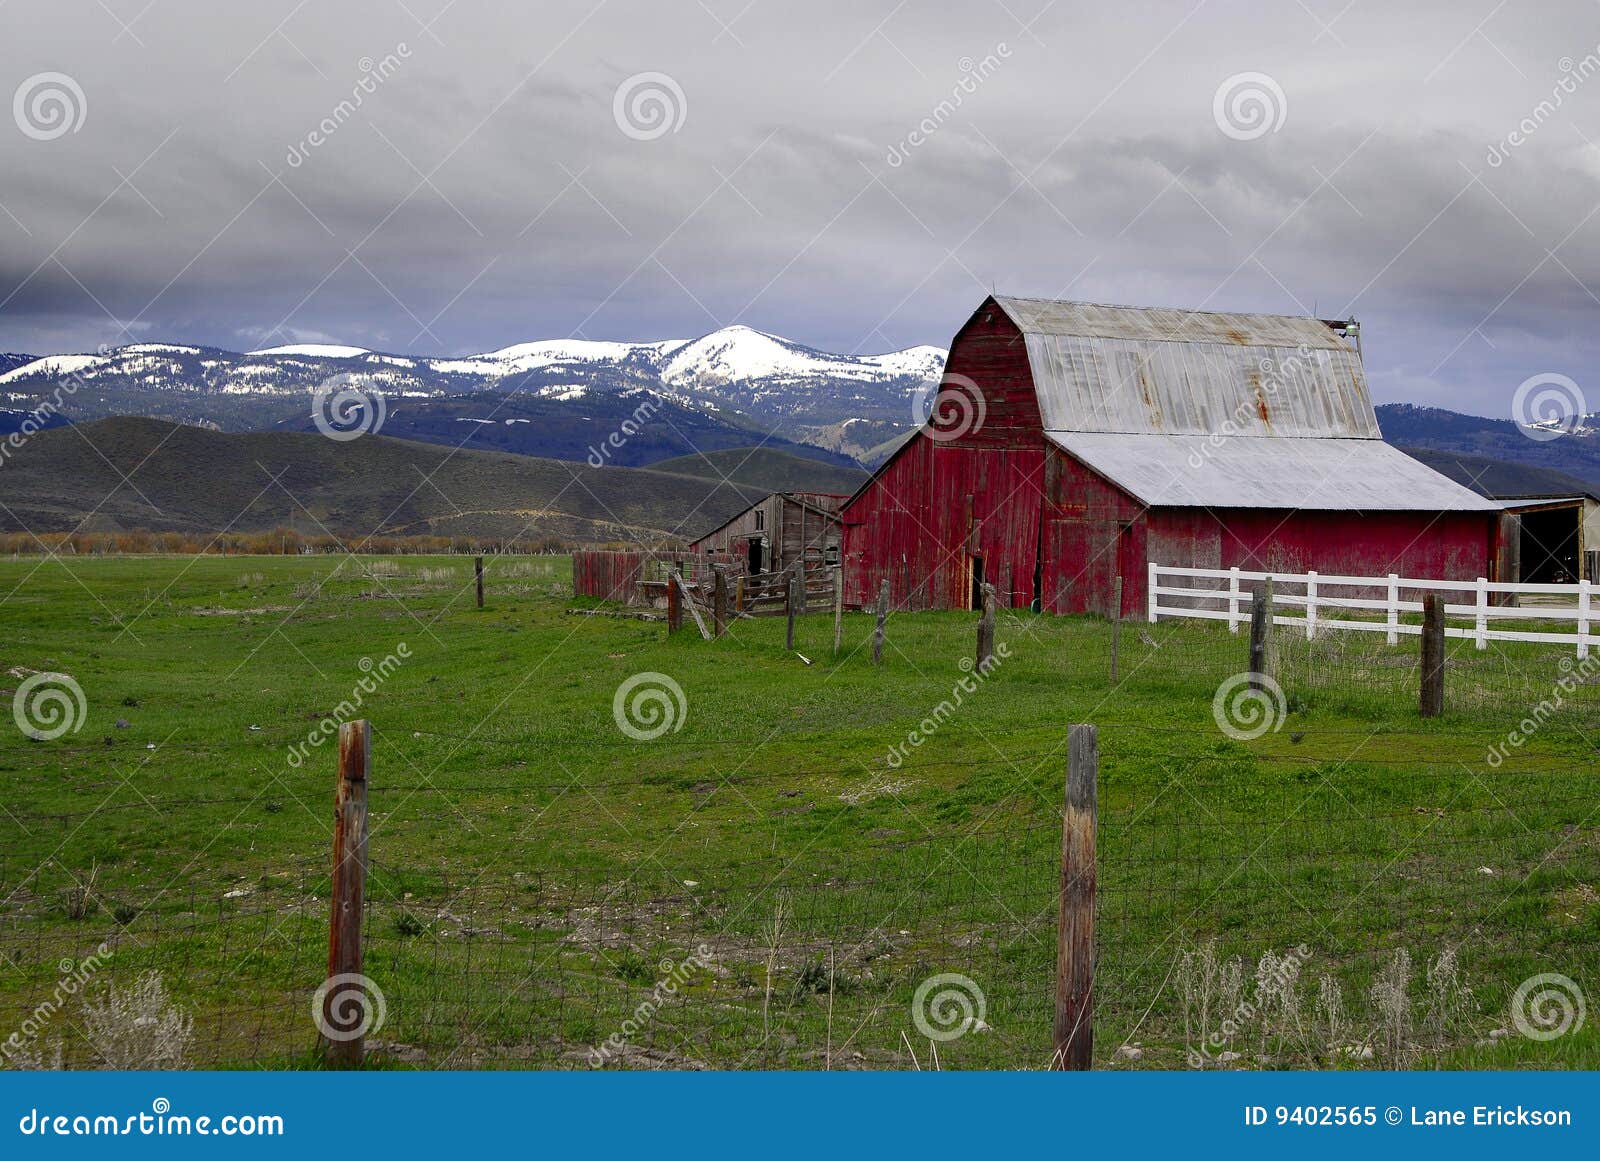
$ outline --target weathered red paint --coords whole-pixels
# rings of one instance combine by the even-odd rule
[[[977,384],[986,405],[982,426],[961,432],[935,419],[901,448],[843,508],[846,604],[862,608],[875,600],[881,582],[888,579],[895,608],[969,608],[974,557],[981,561],[983,579],[996,585],[1002,606],[1022,608],[1037,600],[1042,611],[1109,614],[1116,576],[1123,576],[1123,615],[1140,616],[1145,610],[1147,564],[1359,575],[1386,575],[1455,580],[1496,576],[1498,516],[1479,512],[1344,512],[1249,509],[1148,508],[1044,438],[1023,337],[1002,310],[987,301],[954,338],[946,370],[947,390],[961,391],[960,376]]]

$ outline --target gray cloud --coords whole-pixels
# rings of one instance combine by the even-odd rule
[[[1592,5],[1351,5],[1162,4],[1133,9],[1031,1],[1016,3],[539,3],[368,0],[303,8],[278,0],[244,10],[186,0],[112,0],[88,10],[15,0],[0,9],[0,96],[47,70],[71,75],[89,105],[81,130],[41,142],[0,119],[0,348],[45,353],[151,336],[230,347],[317,337],[418,354],[482,350],[536,337],[681,338],[738,321],[832,350],[864,351],[946,340],[990,284],[1010,292],[1165,305],[1357,314],[1376,393],[1500,415],[1518,381],[1542,370],[1583,376],[1596,354],[1600,277],[1600,151],[1586,136],[1600,102],[1600,75],[1573,84],[1557,108],[1539,109],[1600,42],[1600,17]],[[1225,78],[1250,71],[1270,75],[1288,102],[1282,126],[1251,141],[1229,138],[1213,119],[1213,96]],[[647,141],[625,135],[612,118],[617,86],[643,71],[670,75],[688,102],[681,129]],[[397,64],[352,110],[339,107],[386,56]],[[1493,166],[1488,153],[1527,117],[1535,129]],[[306,140],[327,118],[338,122],[319,146]]]

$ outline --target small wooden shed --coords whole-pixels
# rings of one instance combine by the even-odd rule
[[[774,492],[691,543],[690,550],[696,553],[725,553],[743,560],[745,574],[752,576],[786,571],[802,560],[807,571],[838,564],[841,539],[840,508],[848,497],[842,494],[809,492]]]

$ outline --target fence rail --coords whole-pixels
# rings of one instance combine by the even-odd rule
[[[1446,625],[1445,636],[1471,640],[1482,650],[1493,640],[1575,645],[1578,658],[1587,657],[1593,642],[1592,583],[1556,584],[1414,579],[1391,573],[1384,577],[1286,573],[1168,566],[1152,562],[1148,566],[1148,621],[1169,617],[1225,621],[1233,633],[1249,621],[1250,588],[1259,583],[1272,584],[1273,625],[1303,627],[1308,640],[1321,628],[1385,633],[1389,644],[1396,644],[1400,635],[1420,635],[1422,624],[1402,620],[1402,615],[1422,615],[1426,595],[1439,594],[1445,598],[1445,616],[1472,621],[1471,627]],[[1573,622],[1572,632],[1530,628],[1496,628],[1494,623]],[[1560,602],[1527,606],[1515,602],[1525,596]],[[1382,614],[1381,619],[1360,617],[1364,614]],[[1450,599],[1468,593],[1470,600]]]

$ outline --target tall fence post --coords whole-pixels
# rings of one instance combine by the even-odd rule
[[[1154,624],[1158,619],[1157,611],[1158,607],[1157,591],[1158,583],[1158,564],[1152,560],[1148,565],[1147,621]]]
[[[1386,638],[1389,645],[1397,645],[1398,635],[1400,594],[1399,577],[1397,573],[1389,573],[1388,580],[1386,617],[1387,627]]]
[[[482,556],[477,556],[474,561],[476,588],[476,604],[479,609],[484,608],[484,562]]]
[[[1306,575],[1306,611],[1305,616],[1306,636],[1309,641],[1315,637],[1316,621],[1317,575],[1316,571],[1309,571]]]
[[[986,672],[992,662],[994,651],[995,620],[997,599],[995,587],[985,582],[981,588],[981,612],[977,632],[976,655],[976,667],[979,673]]]
[[[345,977],[362,975],[362,925],[367,856],[367,799],[370,768],[370,724],[365,720],[353,720],[340,725],[338,769],[335,792],[333,858],[327,980],[323,992],[321,1022],[325,1063],[334,1068],[360,1067],[364,1058],[364,1034],[344,1036],[351,1018],[347,1005],[349,985]]]
[[[1265,584],[1253,585],[1250,610],[1249,671],[1253,676],[1250,681],[1250,688],[1263,691],[1266,687],[1266,680],[1270,679],[1268,653],[1268,634],[1272,616],[1270,599]]]
[[[1444,711],[1445,620],[1443,597],[1438,593],[1429,593],[1424,598],[1424,615],[1421,638],[1421,681],[1419,713],[1421,717],[1437,717]]]
[[[1092,999],[1095,956],[1096,859],[1098,746],[1096,725],[1078,724],[1069,727],[1061,874],[1052,1070],[1089,1070],[1092,1066],[1093,1038],[1093,1010]]]
[[[1113,590],[1112,629],[1110,656],[1110,680],[1113,685],[1117,683],[1119,674],[1120,630],[1122,619],[1123,587],[1123,578],[1119,575],[1114,579]]]
[[[1580,660],[1589,656],[1589,642],[1588,638],[1591,618],[1591,581],[1586,578],[1579,581],[1576,631],[1577,629],[1577,655]]]
[[[836,658],[841,650],[842,638],[842,598],[843,570],[841,565],[833,568],[834,596],[834,654]]]
[[[667,628],[669,636],[681,630],[682,626],[682,595],[678,585],[674,581],[673,574],[669,573],[669,578],[667,584]]]
[[[798,570],[790,575],[786,591],[786,648],[794,650],[796,608],[797,600],[803,600],[803,588],[797,599],[797,588],[800,583]]]
[[[721,566],[713,566],[713,615],[715,636],[720,638],[727,632],[728,608],[728,588],[726,570]]]
[[[1477,650],[1485,650],[1488,646],[1488,580],[1480,576],[1476,579],[1475,626],[1475,641]]]
[[[886,622],[889,606],[889,581],[884,578],[880,587],[873,638],[873,665],[881,665]]]
[[[1228,615],[1229,633],[1238,634],[1242,617],[1239,606],[1241,597],[1240,570],[1236,565],[1229,569],[1228,606]]]

